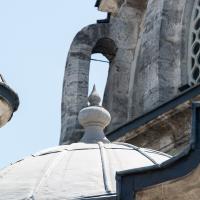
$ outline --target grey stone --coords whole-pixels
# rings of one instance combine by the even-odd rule
[[[82,133],[82,129],[79,124],[77,117],[80,110],[87,105],[88,82],[90,63],[90,58],[92,53],[101,53],[109,59],[110,63],[108,76],[103,101],[103,105],[110,113],[112,117],[111,125],[106,130],[111,131],[125,123],[147,112],[173,98],[180,93],[179,88],[184,85],[188,84],[188,51],[190,32],[190,24],[195,0],[144,0],[140,1],[136,0],[108,0],[100,2],[99,9],[106,12],[110,9],[111,15],[109,23],[95,24],[89,26],[81,30],[76,36],[71,46],[68,57],[67,62],[63,87],[62,114],[62,131],[60,140],[60,144],[71,143],[80,140]],[[163,143],[165,143],[168,139],[163,139]]]

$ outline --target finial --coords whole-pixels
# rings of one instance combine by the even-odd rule
[[[82,109],[79,113],[78,118],[80,123],[83,127],[85,129],[85,133],[82,139],[81,138],[81,142],[88,143],[95,143],[100,142],[109,143],[109,141],[106,137],[103,130],[104,130],[105,127],[108,126],[111,120],[111,117],[108,111],[101,106],[99,106],[101,99],[98,93],[97,93],[95,85],[94,86],[90,96],[89,95],[88,100],[90,104],[90,106]]]
[[[94,83],[93,89],[89,97],[88,96],[88,100],[90,104],[90,106],[99,106],[101,101],[101,99],[96,89],[96,87]]]

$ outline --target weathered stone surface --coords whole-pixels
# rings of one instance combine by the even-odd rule
[[[110,1],[106,0],[102,0],[100,5],[99,6],[99,11],[105,12],[116,13],[118,12],[118,4],[117,0],[108,0]]]
[[[111,112],[112,120],[108,130],[112,130],[126,122],[135,118],[147,112],[169,100],[179,94],[179,88],[188,83],[188,71],[187,66],[188,58],[188,52],[189,30],[193,7],[195,0],[119,0],[110,0],[106,1],[101,1],[100,8],[105,11],[111,8],[111,15],[110,22],[105,24],[96,24],[88,26],[79,32],[72,43],[67,60],[63,90],[62,113],[62,132],[59,144],[70,143],[80,140],[82,133],[82,129],[77,121],[78,112],[87,104],[88,82],[91,53],[103,53],[110,61],[110,67],[103,102],[103,106]],[[160,141],[163,145],[167,143],[171,140],[171,134],[166,134]],[[147,134],[144,140],[148,143],[150,139]],[[159,140],[159,136],[155,134],[154,140]],[[179,128],[184,130],[184,127]]]
[[[183,25],[183,21],[185,12],[185,8],[189,1],[181,0],[174,1],[170,0],[150,0],[148,2],[146,14],[144,21],[143,29],[141,35],[141,44],[138,50],[139,54],[135,63],[133,62],[132,71],[136,71],[132,75],[130,85],[130,101],[129,106],[131,107],[129,115],[130,119],[150,110],[172,98],[178,94],[178,88],[182,85],[181,80],[181,57],[182,49],[181,51]]]
[[[190,103],[185,103],[187,104],[183,105],[179,108],[177,108],[164,115],[157,118],[148,124],[145,125],[145,126],[133,131],[130,135],[130,139],[127,138],[125,141],[129,143],[133,144],[137,146],[141,146],[145,148],[149,148],[164,152],[173,155],[175,155],[181,152],[185,147],[188,144],[191,132],[191,122],[192,114],[191,107]]]
[[[142,19],[143,11],[130,6],[125,3],[116,17],[111,17],[109,37],[115,41],[118,50],[114,58],[110,64],[110,68],[109,72],[108,77],[103,104],[109,111],[111,113],[112,119],[111,125],[109,126],[108,130],[111,130],[119,126],[127,121],[128,115],[128,96],[129,86],[131,67],[134,57],[134,55],[140,30],[140,26]]]
[[[199,200],[200,194],[200,180],[199,176],[200,170],[200,166],[198,166],[198,168],[188,175],[182,178],[166,182],[162,184],[158,185],[155,186],[142,191],[139,191],[136,195],[136,200],[175,200],[173,199],[180,200]]]
[[[143,13],[140,9],[131,7],[124,3],[117,16],[112,16],[110,24],[97,24],[86,27],[78,33],[71,45],[67,61],[63,89],[62,112],[62,132],[60,140],[60,144],[74,142],[81,138],[81,128],[78,123],[77,118],[78,112],[86,105],[87,101],[88,83],[90,59],[92,53],[103,53],[110,61],[110,67],[103,104],[109,111],[113,117],[111,125],[109,129],[114,128],[127,121],[128,107],[128,95],[130,74],[131,66],[140,30],[140,23],[142,19]],[[105,40],[109,39],[114,42],[107,43],[108,48],[105,48]],[[79,135],[77,138],[77,131]]]

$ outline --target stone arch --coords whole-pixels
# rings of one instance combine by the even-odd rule
[[[92,54],[96,53],[100,53],[102,54],[111,62],[115,56],[117,51],[117,47],[115,43],[112,39],[108,38],[102,38],[98,40],[92,51]]]
[[[111,61],[114,54],[117,49],[115,42],[108,37],[109,33],[108,28],[108,24],[95,24],[86,27],[81,30],[75,37],[70,48],[67,60],[65,71],[63,86],[62,109],[62,127],[61,131],[60,144],[67,144],[79,141],[83,134],[82,129],[79,124],[77,118],[79,111],[83,108],[87,106],[88,86],[91,55],[94,53],[101,53],[105,56]]]

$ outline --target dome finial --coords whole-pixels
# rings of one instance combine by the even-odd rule
[[[103,130],[104,130],[105,127],[108,126],[111,120],[111,117],[108,111],[101,106],[100,105],[101,99],[98,93],[97,93],[95,85],[94,85],[93,89],[89,97],[88,96],[88,100],[90,104],[88,107],[82,109],[79,113],[78,118],[80,123],[83,127],[85,129],[85,133],[81,140],[81,142],[88,143],[96,143],[98,142],[109,143],[109,141],[106,137]]]
[[[90,104],[90,106],[99,106],[101,101],[101,98],[98,93],[96,89],[96,85],[94,83],[93,89],[89,97],[88,96],[88,100]]]

